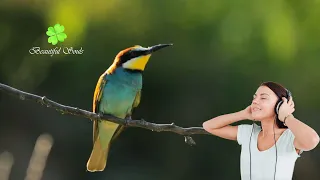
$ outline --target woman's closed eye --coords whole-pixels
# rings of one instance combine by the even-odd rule
[[[267,97],[261,97],[262,100],[267,100],[269,98]]]
[[[266,97],[262,97],[259,99],[269,99]],[[255,98],[257,97],[253,97],[253,101]]]

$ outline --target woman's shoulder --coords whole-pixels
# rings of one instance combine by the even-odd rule
[[[291,130],[292,129],[287,128],[286,127],[281,135],[281,139],[282,137],[281,141],[280,146],[284,146],[282,147],[285,148],[286,152],[290,152],[294,153],[294,156],[299,157],[300,157],[300,156],[303,151],[301,150],[297,150],[294,145],[294,142],[295,136]]]
[[[292,131],[288,128],[284,128],[282,133],[281,136],[283,136],[284,139],[288,141],[293,141],[295,137]]]
[[[251,132],[252,130],[256,132],[261,130],[261,126],[260,126],[255,123],[251,124],[242,124],[238,125],[238,130],[239,128],[241,132],[241,130],[244,132],[250,131]]]
[[[240,145],[246,142],[247,140],[248,142],[249,137],[253,135],[254,134],[259,132],[261,128],[260,126],[254,123],[252,124],[242,124],[238,125],[238,127],[237,140]]]

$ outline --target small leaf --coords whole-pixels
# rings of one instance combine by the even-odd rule
[[[58,34],[63,32],[64,30],[64,26],[59,25],[61,24],[56,24],[54,27],[56,33]]]
[[[49,31],[55,32],[54,28],[53,27],[49,27],[48,30]]]
[[[64,33],[61,33],[57,34],[57,37],[60,42],[64,42],[64,39],[68,38],[66,37],[68,36]]]
[[[55,33],[51,31],[47,31],[46,33],[48,36],[52,36],[56,34]]]
[[[55,32],[53,27],[49,27],[47,32],[45,33],[49,36],[51,36],[55,35]]]
[[[52,45],[56,45],[58,42],[58,40],[56,36],[52,36],[48,38],[48,42],[52,44]]]

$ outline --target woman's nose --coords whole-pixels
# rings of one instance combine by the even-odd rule
[[[254,104],[258,104],[258,100],[256,98],[252,100],[253,105]]]

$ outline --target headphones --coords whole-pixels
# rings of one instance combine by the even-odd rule
[[[280,106],[283,104],[283,100],[280,98],[277,103],[275,107],[275,112],[277,116],[277,118],[278,118]],[[287,89],[286,90],[286,97],[288,101],[289,99],[292,95],[290,91]]]
[[[279,97],[279,99],[276,104],[275,107],[276,118],[275,121],[280,119],[278,117],[279,115],[279,110],[281,106],[283,103],[282,97]],[[251,180],[251,139],[253,131],[253,127],[254,128],[253,126],[252,129],[249,142],[249,146],[250,160],[250,180]],[[274,179],[275,180],[276,171],[277,161],[277,150],[275,134],[274,132],[274,139],[276,151],[276,160],[275,164]],[[291,92],[287,89],[286,90],[286,97],[288,101],[291,96],[292,96]],[[273,132],[274,130],[274,125],[276,122],[273,125]],[[254,126],[254,122],[253,125]]]

